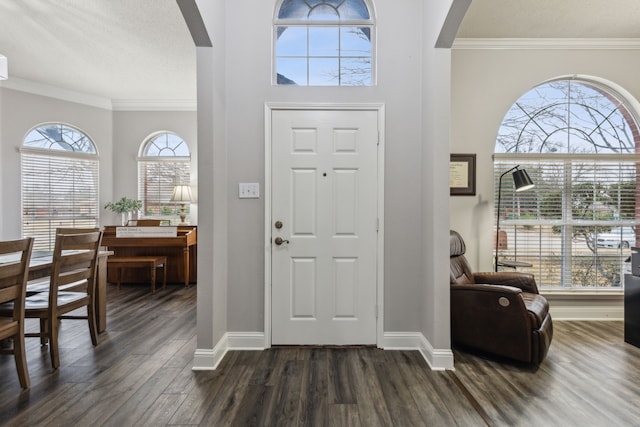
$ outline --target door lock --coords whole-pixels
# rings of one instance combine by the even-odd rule
[[[285,243],[289,244],[290,243],[289,240],[282,239],[281,237],[276,237],[274,241],[275,244],[279,246]]]
[[[283,225],[282,221],[276,221],[274,225],[276,229],[280,229],[284,226]]]

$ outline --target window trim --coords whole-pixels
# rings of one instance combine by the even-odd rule
[[[145,186],[143,181],[147,176],[141,176],[141,166],[145,163],[161,163],[172,164],[173,168],[178,163],[186,165],[186,169],[188,172],[188,182],[183,182],[182,176],[177,182],[175,174],[173,186],[181,184],[191,185],[191,179],[193,178],[192,169],[192,161],[191,150],[187,141],[180,135],[175,132],[166,130],[162,130],[153,133],[146,137],[140,145],[139,154],[136,160],[137,186],[137,197],[143,201],[142,216],[149,217],[174,220],[178,217],[173,213],[166,215],[161,213],[147,215],[148,208],[144,195],[140,190]],[[154,142],[158,138],[168,134],[178,138],[187,150],[189,154],[188,156],[166,155],[145,155],[148,146]],[[191,202],[187,204],[187,212],[190,212]],[[172,148],[168,151],[161,150],[165,153],[170,152],[176,153]],[[169,202],[168,203],[172,204],[174,210],[177,209],[177,204]],[[163,205],[158,200],[158,206]],[[169,190],[167,194],[172,193]]]
[[[622,248],[627,239],[621,237],[617,264],[611,264],[611,257],[616,257],[608,247],[597,243],[598,227],[635,227],[636,237],[640,231],[640,208],[637,204],[640,196],[640,180],[637,173],[640,162],[640,140],[638,136],[640,106],[628,92],[616,84],[592,77],[574,75],[557,77],[540,83],[525,92],[510,106],[503,119],[497,134],[493,156],[493,178],[494,210],[497,196],[496,163],[517,165],[522,163],[525,169],[531,163],[540,163],[541,167],[546,168],[545,162],[565,164],[564,180],[558,184],[562,193],[561,219],[541,217],[539,202],[536,219],[501,219],[500,225],[516,233],[514,247],[510,247],[505,255],[520,256],[519,252],[527,253],[532,247],[526,234],[519,238],[518,227],[533,225],[537,227],[561,226],[560,283],[549,283],[540,285],[541,292],[561,299],[565,298],[606,299],[617,299],[624,291],[624,274],[629,274],[630,266],[621,262],[627,255]],[[579,109],[594,109],[608,122],[604,130],[613,132],[606,146],[598,144],[600,139],[591,140],[590,135],[576,146],[588,141],[594,144],[590,153],[571,153],[572,140],[568,135],[588,130],[596,132],[605,120],[582,124],[580,120],[568,121],[566,127],[541,127],[537,137],[533,132],[530,141],[520,139],[528,127],[526,121],[511,121],[519,115],[512,115],[513,109],[519,106],[522,101],[522,106],[535,108],[522,108],[522,120],[527,116],[531,118],[558,102],[567,105],[567,112],[571,112],[574,104]],[[595,209],[591,220],[572,216],[573,209],[584,200],[584,188],[579,185],[582,181],[578,175],[575,182],[571,171],[577,168],[588,166],[589,161],[597,167],[593,170],[595,182],[600,182],[599,177],[608,177],[602,186],[595,185],[590,209]],[[581,252],[579,240],[572,239],[582,234],[580,227],[593,227],[593,236],[587,228],[587,240],[595,267],[595,282],[580,286],[580,275],[594,273],[579,270],[586,260]],[[559,152],[541,152],[549,141],[543,137],[561,129],[567,133],[565,145],[556,145]],[[566,90],[565,97],[550,98],[545,102],[544,92],[539,93],[543,98],[531,96],[532,92],[547,85],[550,90]],[[600,94],[603,100],[590,102],[581,97],[581,93],[590,95],[578,87],[575,93],[572,84],[580,85]],[[613,266],[613,282],[606,284],[598,281],[597,277]],[[612,213],[610,218],[598,215],[596,209],[602,202]],[[600,197],[610,194],[611,189],[615,190],[619,197],[613,205]],[[546,257],[548,252],[552,255],[554,249],[538,246],[538,257]],[[608,171],[616,171],[622,178],[617,182],[615,172],[610,176]],[[618,117],[613,123],[607,120],[613,113]],[[553,88],[552,83],[561,83],[567,87]],[[511,129],[514,134],[503,132],[503,125]],[[521,144],[529,151],[517,152]],[[545,188],[545,194],[553,195],[552,189]],[[610,102],[609,106],[604,102],[604,98]],[[494,234],[496,220],[494,211]],[[600,161],[604,167],[596,166]],[[529,145],[533,141],[538,145]]]
[[[98,226],[100,222],[100,159],[98,147],[89,135],[75,126],[64,123],[54,122],[46,122],[33,127],[26,132],[17,150],[21,156],[20,161],[20,199],[21,236],[34,236],[37,240],[34,247],[39,250],[53,250],[55,230],[58,226],[73,224],[83,224],[83,226]],[[61,205],[52,198],[37,198],[38,193],[29,192],[25,198],[25,190],[31,188],[30,184],[36,180],[42,184],[41,180],[33,177],[34,171],[30,168],[49,163],[48,173],[52,163],[55,167],[65,163],[71,165],[76,161],[84,162],[84,166],[90,163],[91,184],[90,191],[91,199],[85,199],[93,203],[89,205],[84,204],[83,200],[69,200],[68,205]],[[80,134],[92,148],[93,152],[26,146],[30,134],[41,127],[54,126],[67,127]],[[55,206],[70,210],[71,216],[63,215],[59,217],[52,215],[51,206]],[[25,212],[32,208],[38,211],[44,210],[47,214],[43,216],[40,213],[37,217],[25,218]],[[81,207],[90,206],[91,211],[95,215],[83,216],[78,213],[86,210],[77,210],[78,201]],[[74,184],[87,182],[73,180]],[[30,204],[25,207],[25,200]],[[32,231],[25,235],[27,229]],[[40,219],[35,223],[34,218]],[[25,171],[25,166],[30,169]],[[53,182],[50,177],[48,182]],[[31,224],[28,228],[26,224]]]
[[[369,20],[357,19],[331,20],[319,20],[283,19],[278,17],[280,9],[284,0],[278,0],[275,6],[271,29],[271,46],[272,50],[271,57],[271,82],[272,86],[281,87],[293,86],[296,87],[321,87],[326,88],[347,87],[351,88],[358,87],[374,87],[378,85],[377,76],[377,31],[376,12],[372,1],[368,0],[362,0],[367,7],[369,14]],[[313,85],[309,84],[301,85],[292,85],[278,84],[278,73],[277,66],[278,58],[277,54],[278,28],[282,26],[307,28],[312,27],[366,27],[370,29],[370,48],[371,46],[370,63],[371,67],[370,84],[365,86],[351,85]],[[306,58],[308,62],[310,57],[307,54]],[[344,57],[338,56],[339,60]],[[343,58],[350,58],[346,56]]]

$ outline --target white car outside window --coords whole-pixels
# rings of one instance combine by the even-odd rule
[[[616,227],[609,232],[598,234],[597,241],[597,247],[614,248],[628,248],[636,245],[636,236],[632,227]]]

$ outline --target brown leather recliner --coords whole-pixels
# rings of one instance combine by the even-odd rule
[[[553,335],[553,328],[547,300],[540,295],[533,275],[521,272],[499,272],[473,273],[464,255],[466,250],[464,241],[456,231],[450,230],[451,327],[453,344],[470,348],[524,362],[535,364],[541,363],[547,354]]]

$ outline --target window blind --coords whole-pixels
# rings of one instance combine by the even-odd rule
[[[630,263],[624,261],[630,256],[630,247],[639,246],[640,220],[638,181],[640,176],[639,159],[636,155],[599,156],[574,154],[570,156],[560,155],[514,156],[497,156],[494,165],[494,190],[497,203],[499,177],[505,171],[516,165],[527,170],[536,186],[531,190],[515,194],[510,174],[503,177],[500,214],[499,258],[529,262],[540,286],[547,289],[567,288],[584,289],[622,287],[625,273],[630,272]],[[614,242],[604,247],[602,236]]]
[[[148,159],[142,158],[138,160],[138,197],[143,203],[143,215],[148,216],[177,216],[175,203],[170,201],[173,191],[175,185],[190,183],[190,162],[188,159],[184,160],[176,160],[174,157],[167,160]]]
[[[84,155],[65,156],[54,152],[40,153],[22,150],[21,155],[22,179],[22,212],[23,236],[35,238],[34,250],[52,251],[55,243],[55,228],[60,227],[95,227],[99,224],[98,162],[97,158]]]

